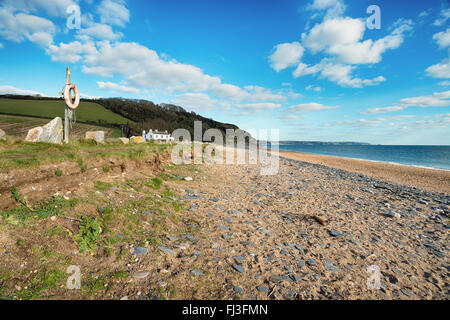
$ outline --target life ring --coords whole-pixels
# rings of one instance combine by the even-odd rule
[[[66,105],[71,109],[76,109],[78,106],[80,102],[80,98],[78,90],[75,84],[69,84],[64,87],[64,97]],[[75,100],[73,103],[70,94],[70,92],[72,89],[75,95]]]

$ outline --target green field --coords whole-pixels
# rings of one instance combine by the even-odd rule
[[[44,117],[50,119],[57,117],[64,119],[64,101],[42,100],[25,100],[0,98],[0,113],[25,116]],[[108,110],[96,103],[82,101],[76,111],[76,118],[77,122],[84,122],[93,121],[98,122],[99,119],[104,123],[111,123],[121,124],[132,123],[132,121]]]

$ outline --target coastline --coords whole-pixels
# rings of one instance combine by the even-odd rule
[[[450,171],[432,168],[426,168],[415,166],[392,163],[369,160],[356,159],[333,156],[323,155],[290,151],[285,151],[279,150],[280,157],[284,157],[289,159],[324,165],[326,166],[361,174],[374,178],[409,186],[434,192],[450,194]]]

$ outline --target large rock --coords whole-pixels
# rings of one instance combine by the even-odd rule
[[[1,128],[0,131],[0,140],[5,138],[6,135],[5,130],[4,132]]]
[[[129,143],[129,139],[124,137],[119,138],[119,140],[124,144],[128,144]]]
[[[42,127],[38,127],[30,129],[25,140],[31,142],[45,142],[50,143],[61,144],[63,139],[63,129],[62,120],[60,117],[56,117],[50,122]]]
[[[87,131],[85,134],[85,139],[92,139],[99,143],[103,143],[104,141],[104,135],[105,137],[104,131]]]
[[[142,136],[132,136],[129,140],[130,143],[143,143],[144,141],[143,142]]]

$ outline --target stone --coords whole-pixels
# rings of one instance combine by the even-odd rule
[[[157,284],[158,286],[163,287],[167,286],[167,283],[164,281],[158,281]]]
[[[234,289],[235,292],[238,293],[242,293],[243,292],[243,288],[238,286],[235,286]]]
[[[133,255],[141,255],[146,254],[148,253],[148,249],[147,248],[139,247],[135,247],[133,253]]]
[[[285,299],[292,299],[294,297],[295,293],[296,292],[292,290],[288,290],[288,291],[284,296]]]
[[[233,256],[233,260],[234,259],[238,261],[242,261],[246,259],[242,256]]]
[[[189,177],[185,177],[184,180],[187,181],[192,181],[193,179],[194,178],[187,176]]]
[[[192,274],[196,276],[201,276],[204,274],[199,270],[195,269],[191,271],[191,275]]]
[[[233,269],[234,269],[239,272],[241,273],[245,273],[246,272],[244,268],[242,266],[234,264],[233,266],[232,264]]]
[[[120,137],[122,138],[118,138],[119,141],[124,144],[128,144],[129,143],[129,139],[124,137]]]
[[[308,259],[306,262],[307,264],[311,266],[315,264],[317,262],[313,259]]]
[[[172,250],[171,249],[166,247],[158,246],[157,248],[163,252],[169,255],[176,255],[176,253]]]
[[[4,132],[1,128],[0,131],[0,140],[5,138],[6,135],[5,130]]]
[[[99,143],[104,143],[105,138],[105,134],[104,131],[87,131],[85,134],[85,139],[91,139]]]
[[[138,272],[134,274],[133,273],[133,278],[136,279],[143,279],[147,277],[150,273],[148,271],[144,271],[142,272]]]
[[[131,138],[130,136],[129,143],[142,143],[144,142],[142,138],[142,136],[132,136]]]
[[[343,234],[335,230],[331,230],[330,229],[329,234],[334,237],[338,237],[342,235]]]
[[[266,293],[268,292],[268,288],[266,286],[262,285],[258,286],[257,285],[257,290],[262,293]]]
[[[47,124],[41,127],[33,128],[29,130],[25,141],[32,142],[43,142],[50,143],[61,144],[63,139],[63,128],[62,121],[60,117],[56,117],[51,121]]]

